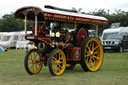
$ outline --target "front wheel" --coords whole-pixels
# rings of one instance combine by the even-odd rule
[[[81,64],[82,68],[86,71],[96,71],[101,67],[103,59],[103,48],[101,43],[99,39],[95,37],[88,37],[87,39],[83,40],[82,44],[81,45]]]
[[[63,74],[65,70],[66,64],[66,57],[63,51],[59,49],[54,49],[51,53],[49,57],[48,66],[49,64],[49,69],[52,75],[57,76],[59,76]]]
[[[36,74],[39,73],[42,68],[42,62],[41,64],[42,57],[40,55],[40,51],[36,49],[33,49],[31,50],[26,54],[24,62],[24,65],[27,72],[32,75],[32,74]]]

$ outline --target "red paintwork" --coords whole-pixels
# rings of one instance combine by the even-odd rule
[[[35,39],[43,41],[44,42],[47,44],[50,44],[52,42],[50,38],[47,38],[40,34],[39,33],[36,37],[34,34],[29,34],[25,36],[25,40],[26,39],[30,40],[32,39],[29,39],[29,37],[33,37],[34,39],[31,40],[34,40]]]
[[[74,46],[73,53],[73,60],[80,60],[81,58],[81,48],[75,47]]]
[[[62,21],[60,20],[64,21],[62,20],[66,21],[70,21],[84,23],[88,23],[101,24],[106,24],[109,22],[107,21],[94,19],[86,18],[75,16],[66,15],[53,13],[45,12],[43,13],[45,14],[43,14],[46,19],[54,19],[60,21],[58,20]]]
[[[76,41],[77,43],[75,44],[80,45],[82,41],[82,40],[88,37],[88,35],[87,31],[83,28],[82,28],[78,30],[76,38],[77,38]]]
[[[64,45],[65,44],[61,41],[56,41],[56,48],[61,49]]]
[[[38,23],[37,26],[37,34],[39,34],[43,35],[49,32],[46,30],[46,25],[42,23]],[[34,35],[35,32],[35,23],[32,27],[32,31]]]
[[[73,59],[73,48],[68,48],[65,50],[65,54],[67,58],[67,61],[72,61]]]
[[[52,42],[50,38],[46,38],[41,37],[37,38],[37,39],[42,41],[46,43],[46,44],[50,44]]]
[[[71,48],[67,48],[66,47],[65,52],[67,59],[67,61],[74,61],[72,60],[76,61],[79,61],[81,58],[81,48],[77,47],[69,47]]]

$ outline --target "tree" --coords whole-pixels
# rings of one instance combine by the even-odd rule
[[[12,14],[5,14],[0,20],[0,32],[9,32],[16,31],[20,31],[24,30],[24,20],[19,19],[15,19],[13,16],[13,12]],[[34,23],[32,21],[28,21],[27,26],[28,30],[30,30],[30,26]]]
[[[3,32],[8,32],[15,31],[19,31],[24,29],[24,27],[23,29],[24,25],[22,20],[15,19],[13,18],[13,14],[8,14],[4,15],[0,21],[0,31]]]

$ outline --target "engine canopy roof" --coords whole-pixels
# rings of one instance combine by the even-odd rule
[[[16,11],[14,14],[14,17],[20,19],[24,19],[26,15],[27,17],[27,19],[30,20],[35,20],[35,16],[38,16],[38,21],[42,21],[46,19],[47,20],[63,21],[69,22],[84,23],[99,24],[107,24],[108,22],[109,21],[105,18],[100,16],[96,16],[83,14],[72,12],[59,10],[49,9],[42,7],[42,8],[34,6],[26,6],[21,8],[20,8],[17,10]]]

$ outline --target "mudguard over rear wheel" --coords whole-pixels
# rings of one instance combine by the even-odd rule
[[[81,63],[80,61],[82,68],[86,71],[95,71],[99,70],[100,66],[101,67],[103,60],[103,48],[101,43],[99,39],[95,37],[89,37],[84,40],[83,41],[81,45]]]

